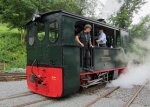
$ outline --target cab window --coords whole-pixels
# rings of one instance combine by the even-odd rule
[[[58,31],[58,22],[56,21],[49,23],[49,39],[51,43],[53,43],[57,42],[58,38],[59,38]]]
[[[34,23],[32,23],[32,24],[28,26],[28,42],[31,47],[34,43],[35,39],[36,27]]]
[[[44,23],[38,23],[38,27],[37,25],[38,29],[38,38],[40,41],[44,39],[45,35],[45,28]]]

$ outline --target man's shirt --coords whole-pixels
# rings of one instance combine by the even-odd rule
[[[98,41],[99,39],[100,42],[98,43],[102,44],[106,44],[107,40],[106,39],[106,34],[104,33],[100,33]]]
[[[78,35],[80,40],[85,46],[89,45],[90,40],[91,42],[91,37],[90,33],[87,33],[83,31],[81,31]]]

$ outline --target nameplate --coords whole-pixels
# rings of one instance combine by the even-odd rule
[[[104,55],[109,55],[109,50],[104,50],[103,53],[104,51]]]
[[[104,61],[110,61],[111,59],[111,57],[101,57],[101,60]]]

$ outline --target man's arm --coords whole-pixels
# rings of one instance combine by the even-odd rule
[[[79,35],[76,35],[75,40],[77,43],[81,45],[81,47],[84,47],[84,44],[80,42],[82,41],[79,40]]]
[[[98,38],[97,42],[101,42],[105,40],[105,36],[106,35],[102,34],[99,36],[99,40]]]
[[[94,46],[92,44],[91,40],[91,36],[90,34],[89,45],[89,46],[93,48]]]
[[[94,48],[92,47],[94,47],[92,44],[91,39],[89,42],[90,47]]]

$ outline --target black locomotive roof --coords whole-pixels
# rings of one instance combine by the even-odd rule
[[[55,10],[57,11],[53,11],[39,14],[41,17],[54,14],[57,13],[59,13],[70,17],[79,19],[92,23],[96,24],[109,28],[118,30],[120,29],[111,25],[107,24],[94,20],[88,18],[83,16],[73,14],[62,10]],[[31,20],[27,22],[26,25],[30,23],[31,22],[33,21]]]

